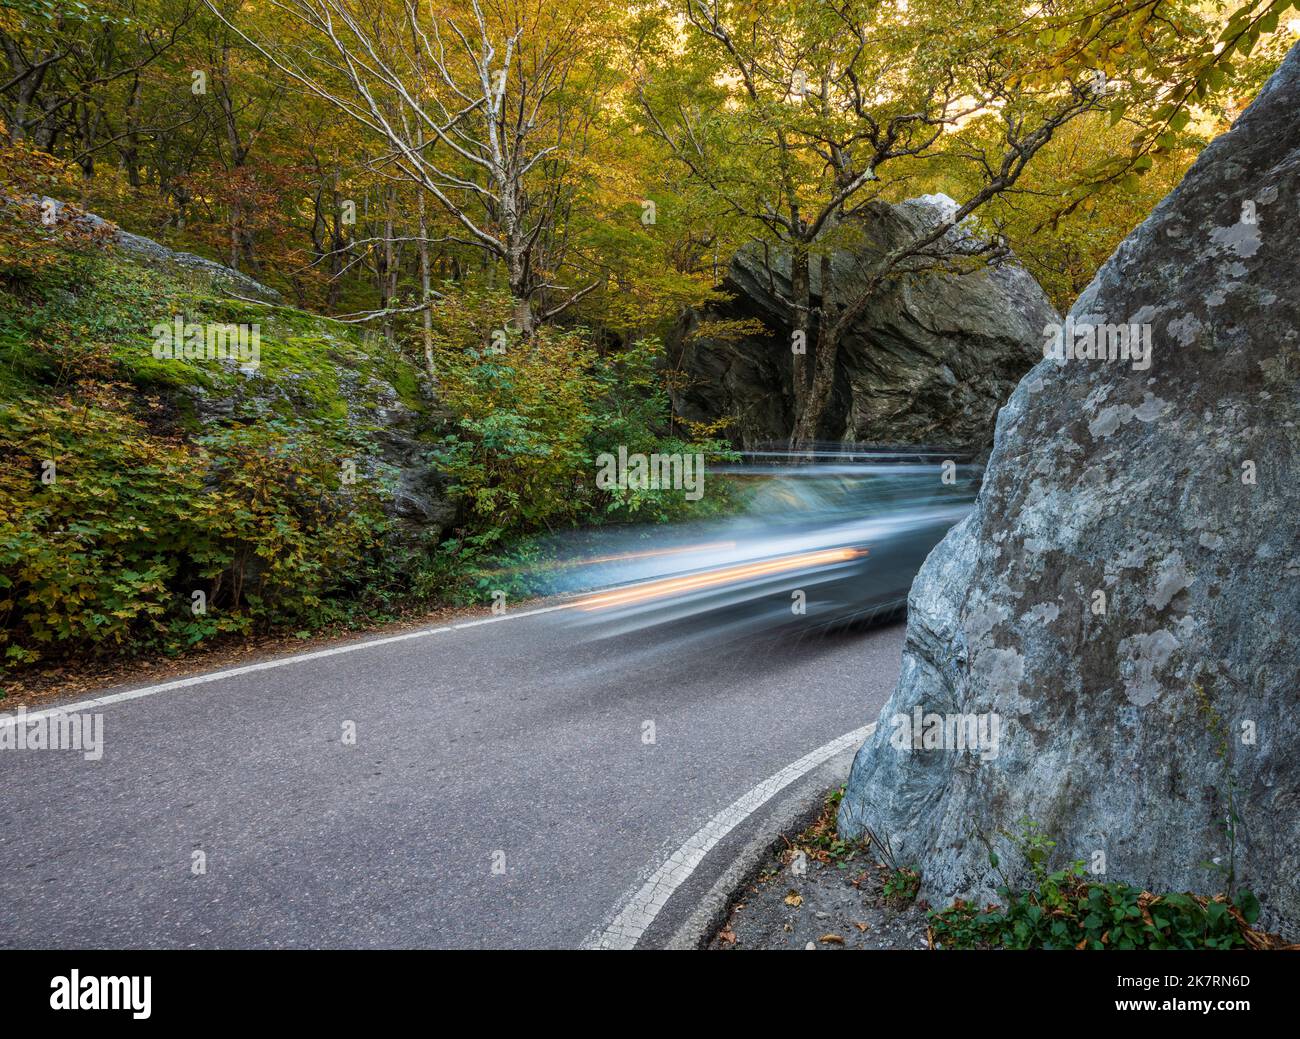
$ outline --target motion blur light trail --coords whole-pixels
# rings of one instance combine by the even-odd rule
[[[586,533],[580,550],[572,542],[554,541],[546,565],[533,571],[530,582],[547,594],[575,596],[572,624],[599,626],[591,633],[601,636],[691,618],[693,633],[714,635],[795,623],[814,626],[892,614],[903,609],[914,576],[932,547],[970,511],[978,489],[983,467],[954,461],[955,453],[926,448],[886,450],[837,446],[832,449],[796,454],[771,450],[745,455],[743,463],[711,470],[712,480],[734,480],[740,507],[735,515],[671,527],[620,527]]]
[[[751,577],[803,568],[825,562],[838,562],[866,554],[866,550],[845,548],[801,554],[771,561],[709,571],[691,576],[651,582],[579,601],[577,607],[588,610],[648,600],[677,592],[725,584]]]

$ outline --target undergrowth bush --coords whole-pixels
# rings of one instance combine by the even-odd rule
[[[255,426],[234,425],[190,443],[157,435],[118,401],[120,388],[102,384],[96,390],[82,385],[76,398],[27,399],[0,410],[0,436],[8,458],[0,476],[0,643],[9,662],[29,663],[57,644],[59,651],[176,650],[222,633],[242,633],[305,620],[318,624],[336,614],[327,597],[345,588],[381,536],[384,521],[373,489],[340,485],[336,432],[317,424],[292,425],[278,420]],[[202,609],[196,609],[195,592],[203,592]]]
[[[466,292],[439,308],[435,326],[439,397],[454,416],[455,428],[442,439],[433,459],[452,478],[470,513],[459,543],[446,550],[457,558],[488,558],[521,537],[583,523],[629,520],[663,522],[715,513],[728,507],[727,486],[715,481],[702,501],[689,501],[682,490],[599,489],[595,484],[596,458],[603,452],[703,454],[707,464],[732,456],[711,428],[690,429],[690,436],[675,435],[668,427],[671,406],[659,366],[663,347],[652,338],[601,355],[586,329],[544,326],[526,341],[508,326],[512,303],[504,293]]]
[[[1233,899],[1221,894],[1210,898],[1186,893],[1155,894],[1122,882],[1100,882],[1087,875],[1083,861],[1075,861],[1062,870],[1048,871],[1046,861],[1054,842],[1042,835],[1035,824],[1026,822],[1015,844],[1030,866],[1032,881],[1025,890],[1014,890],[1006,881],[996,889],[1003,903],[981,910],[961,900],[930,914],[932,937],[939,947],[953,949],[990,948],[1019,949],[1229,949],[1250,946],[1260,906],[1252,892],[1242,890]],[[998,855],[990,849],[990,865],[999,869]]]

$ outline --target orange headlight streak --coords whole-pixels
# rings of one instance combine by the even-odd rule
[[[766,576],[806,567],[846,561],[868,554],[865,549],[839,548],[799,554],[766,561],[739,565],[687,576],[655,581],[590,597],[573,604],[579,609],[591,611],[647,601],[679,593],[724,585],[754,577]]]

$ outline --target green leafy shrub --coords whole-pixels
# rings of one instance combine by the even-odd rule
[[[6,656],[21,663],[37,658],[41,647],[56,643],[122,646],[147,633],[165,631],[167,614],[175,608],[173,586],[182,558],[209,550],[203,543],[214,500],[202,494],[202,469],[193,450],[183,445],[152,440],[138,421],[92,402],[81,408],[69,400],[26,399],[0,411],[0,439],[5,445],[6,466],[0,472],[0,609]]]
[[[670,428],[671,406],[659,365],[663,347],[651,338],[602,355],[586,329],[543,326],[526,341],[510,328],[511,302],[506,294],[469,291],[440,306],[435,328],[435,351],[440,397],[454,416],[455,428],[443,438],[434,459],[450,475],[470,509],[463,544],[450,550],[487,556],[492,547],[535,532],[605,519],[661,522],[720,510],[727,499],[723,483],[712,484],[704,501],[690,502],[682,490],[598,489],[595,482],[597,456],[604,452],[705,454],[706,461],[729,457],[722,443],[711,438],[674,435]]]
[[[29,399],[0,411],[0,435],[8,462],[0,474],[0,636],[8,660],[29,663],[55,644],[62,650],[176,649],[222,634],[308,620],[319,624],[338,615],[328,596],[348,589],[382,532],[384,521],[372,488],[339,486],[339,432],[321,423],[296,426],[278,421],[222,429],[193,444],[158,436],[115,400],[114,387],[101,385],[96,393],[83,386],[77,398]],[[195,591],[205,593],[204,610],[194,610]]]
[[[1049,872],[1047,863],[1055,842],[1046,837],[1035,822],[1026,820],[1013,843],[1030,867],[1032,882],[1027,890],[1013,891],[1006,882],[996,889],[1003,904],[990,906],[981,911],[961,900],[930,915],[933,939],[939,947],[953,949],[986,948],[1025,949],[1229,949],[1251,945],[1252,927],[1259,914],[1259,903],[1252,893],[1243,890],[1232,900],[1223,895],[1208,898],[1184,893],[1155,894],[1122,882],[1103,883],[1090,879],[1081,860],[1063,869]],[[989,860],[995,870],[999,868],[999,857],[990,849]]]
[[[689,424],[686,436],[664,431],[672,409],[661,366],[663,346],[656,338],[646,338],[607,358],[594,373],[601,393],[595,405],[596,417],[588,443],[593,459],[606,452],[614,454],[624,445],[629,453],[702,455],[706,466],[738,457],[723,441],[714,436],[718,428]],[[697,501],[688,500],[681,491],[621,488],[598,492],[594,507],[604,519],[659,523],[719,514],[732,508],[738,500],[732,483],[717,479],[707,482],[707,493]]]
[[[906,867],[900,867],[890,871],[883,884],[883,895],[885,900],[899,905],[913,902],[916,898],[920,888],[920,875],[916,870]]]
[[[1178,893],[1157,895],[1121,882],[1095,883],[1083,876],[1083,863],[1075,863],[1070,869],[1049,873],[1036,889],[1015,893],[1002,886],[998,891],[1005,905],[979,910],[958,899],[951,907],[930,914],[934,942],[944,948],[1069,949],[1153,949],[1236,948],[1248,945],[1247,935],[1258,915],[1258,902],[1250,892],[1240,892],[1233,902],[1221,895],[1210,898]]]
[[[479,524],[513,534],[575,522],[586,505],[583,484],[590,480],[590,458],[586,440],[595,419],[588,404],[594,396],[594,384],[590,371],[595,358],[578,333],[543,327],[529,343],[509,342],[499,354],[486,344],[442,352],[439,367],[443,398],[457,416],[457,428],[443,439],[435,457],[440,468],[447,472]]]

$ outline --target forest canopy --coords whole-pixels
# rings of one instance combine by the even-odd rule
[[[536,323],[575,319],[622,342],[662,329],[682,305],[709,296],[730,254],[746,240],[773,241],[815,261],[870,200],[942,192],[1019,254],[1059,306],[1067,305],[1111,248],[1168,189],[1208,137],[1224,129],[1293,39],[1281,0],[1236,5],[1139,0],[1064,0],[1045,4],[920,0],[605,3],[601,0],[96,0],[5,0],[0,5],[0,117],[5,127],[7,192],[50,175],[49,158],[63,164],[62,194],[137,231],[205,252],[331,314],[366,315],[384,327],[420,325],[425,302],[467,283],[502,285],[516,302],[515,323],[527,334]]]

